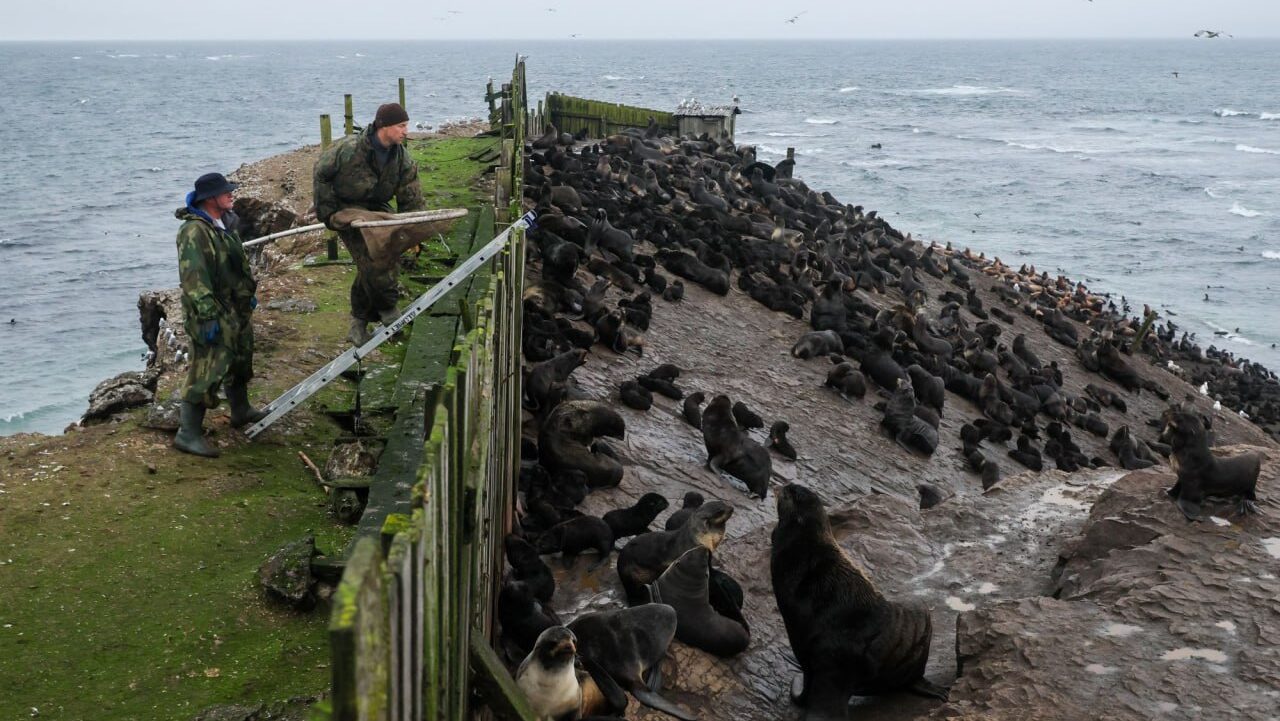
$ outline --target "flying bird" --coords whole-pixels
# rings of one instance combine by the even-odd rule
[[[1172,71],[1172,76],[1176,79],[1180,78],[1179,77],[1179,72],[1177,71]]]
[[[1214,39],[1224,35],[1229,38],[1233,38],[1233,35],[1220,31],[1215,31],[1203,29],[1194,33],[1193,37],[1200,38]]]
[[[803,15],[807,13],[807,11],[802,11],[796,15],[789,18],[784,21],[786,23],[795,24],[798,19]]]

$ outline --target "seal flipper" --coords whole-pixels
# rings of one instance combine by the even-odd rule
[[[804,673],[794,675],[790,687],[790,693],[791,701],[795,704],[803,707],[807,704],[806,687],[804,680]]]
[[[1188,521],[1201,521],[1201,507],[1199,503],[1189,500],[1184,496],[1180,496],[1175,502]]]
[[[910,692],[923,697],[939,699],[946,702],[949,698],[949,689],[931,682],[922,676],[909,689]]]
[[[696,721],[697,717],[694,713],[666,699],[647,688],[641,687],[632,690],[632,694],[641,703],[651,708],[661,711],[684,721]]]
[[[588,657],[579,655],[579,659],[597,686],[612,710],[625,710],[627,706],[627,696],[625,691],[607,671],[598,663]]]

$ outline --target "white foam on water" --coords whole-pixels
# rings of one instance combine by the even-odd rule
[[[1228,660],[1227,655],[1220,650],[1210,649],[1195,649],[1187,647],[1181,647],[1167,652],[1160,657],[1160,660],[1171,661],[1197,659],[1204,660],[1219,664],[1224,663]]]
[[[1109,675],[1117,672],[1118,668],[1111,666],[1106,666],[1101,664],[1093,663],[1086,666],[1086,670],[1096,675]]]
[[[804,122],[809,124],[826,125],[832,125],[837,124],[841,121],[835,119],[813,118],[806,118]]]
[[[766,132],[765,135],[769,137],[800,137],[804,138],[819,137],[811,134],[787,132]]]
[[[1224,118],[1228,117],[1247,116],[1252,114],[1245,111],[1239,111],[1228,108],[1224,108],[1213,111],[1215,116]]]
[[[72,56],[71,59],[74,60],[80,60],[83,58],[80,56]]]
[[[838,92],[843,93],[850,93],[859,90],[858,86],[849,86],[840,88]]]
[[[1257,147],[1244,144],[1238,144],[1234,147],[1237,151],[1255,154],[1259,154],[1280,155],[1280,151]]]
[[[1280,120],[1280,113],[1264,113],[1259,114],[1259,118],[1262,120],[1269,121]]]
[[[1141,627],[1120,623],[1110,623],[1103,627],[1102,631],[1102,635],[1119,638],[1126,638],[1142,631]]]
[[[1280,538],[1276,538],[1271,538],[1260,539],[1262,544],[1267,553],[1276,558],[1280,558]],[[1263,576],[1263,578],[1268,578],[1268,576]]]
[[[945,601],[948,607],[957,612],[965,612],[974,610],[976,605],[966,602],[955,596],[948,596]]]
[[[1237,627],[1235,623],[1231,621],[1221,621],[1214,624],[1217,628],[1225,630],[1231,633],[1235,633]]]
[[[1266,259],[1276,260],[1280,260],[1280,251],[1263,251],[1261,255]]]
[[[1229,211],[1231,214],[1247,218],[1252,218],[1264,215],[1261,211],[1255,211],[1243,206],[1238,201],[1233,203],[1233,204]]]
[[[1216,199],[1220,199],[1223,197],[1221,194],[1217,193],[1211,188],[1206,187],[1204,190],[1205,194],[1212,198]]]
[[[916,91],[921,94],[930,95],[957,96],[967,96],[1018,93],[1015,89],[1004,87],[989,87],[958,84],[948,88],[925,89]]]
[[[1060,147],[1048,145],[1043,145],[1031,143],[1021,143],[1013,141],[1004,141],[1006,145],[1013,147],[1030,150],[1047,150],[1055,153],[1064,154],[1080,154],[1087,155],[1095,151],[1067,147]]]

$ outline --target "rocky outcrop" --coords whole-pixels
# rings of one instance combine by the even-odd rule
[[[308,610],[315,606],[314,579],[311,570],[311,562],[318,554],[313,536],[308,536],[283,547],[265,561],[258,570],[258,582],[268,596],[299,610]]]
[[[102,382],[90,393],[89,407],[81,418],[81,425],[93,425],[111,420],[114,415],[152,402],[155,398],[155,392],[160,373],[158,369],[154,368],[142,371],[129,371]]]
[[[241,196],[235,200],[234,211],[240,218],[239,236],[245,241],[293,228],[297,222],[297,215],[282,203],[272,203],[255,197]]]
[[[1175,480],[1167,468],[1135,472],[1120,478],[1095,501],[1078,539],[1062,553],[1053,598],[1023,598],[960,615],[956,636],[958,676],[950,704],[936,712],[935,718],[981,717],[987,719],[1204,718],[1215,710],[1231,708],[1231,719],[1273,719],[1280,704],[1280,500],[1280,452],[1262,447],[1267,456],[1258,488],[1264,513],[1240,518],[1233,514],[1233,503],[1206,504],[1209,521],[1189,524],[1163,492]],[[1247,449],[1233,446],[1218,451],[1228,455]]]

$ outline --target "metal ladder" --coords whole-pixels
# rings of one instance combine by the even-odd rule
[[[533,211],[529,211],[413,302],[396,321],[378,330],[366,344],[357,348],[351,348],[269,403],[264,409],[267,413],[266,417],[246,429],[245,434],[252,440],[279,419],[338,377],[410,323],[481,266],[500,252],[506,245],[514,229],[531,227],[536,216]]]

